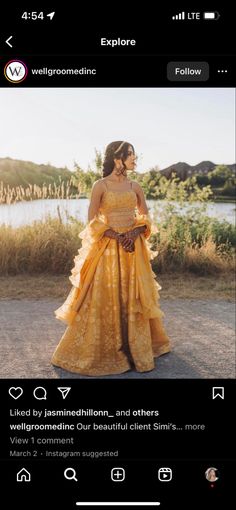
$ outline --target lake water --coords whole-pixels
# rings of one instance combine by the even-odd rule
[[[72,216],[85,223],[87,222],[87,216],[89,201],[89,199],[44,199],[28,202],[19,202],[15,204],[8,205],[4,204],[0,205],[0,223],[10,225],[14,227],[30,224],[36,220],[42,220],[49,214],[53,217],[58,217],[58,205],[63,221],[68,221],[68,216]],[[215,217],[221,221],[226,220],[234,225],[235,221],[235,203],[209,203],[207,205],[206,214],[211,217]],[[158,209],[158,216],[166,205],[166,200],[147,200],[147,204],[151,217],[154,210]],[[182,214],[189,207],[188,205],[182,209]]]

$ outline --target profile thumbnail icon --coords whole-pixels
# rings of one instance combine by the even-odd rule
[[[210,467],[206,470],[205,475],[206,479],[210,482],[216,482],[219,478],[219,476],[217,468],[213,467]]]
[[[16,84],[21,82],[26,79],[28,73],[28,69],[25,63],[19,60],[11,60],[5,65],[4,70],[4,74],[6,79],[10,82]]]

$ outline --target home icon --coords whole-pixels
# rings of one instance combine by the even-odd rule
[[[16,476],[17,482],[30,482],[31,480],[31,474],[24,468],[22,468],[17,474],[17,478]]]

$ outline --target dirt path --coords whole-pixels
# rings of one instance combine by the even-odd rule
[[[235,336],[234,331],[235,307],[233,303],[224,301],[181,299],[174,300],[161,300],[161,308],[165,314],[164,322],[168,334],[172,340],[173,352],[156,360],[156,367],[153,371],[141,374],[132,371],[116,376],[106,376],[105,379],[115,378],[119,379],[128,378],[230,378],[235,378]],[[0,378],[89,378],[75,374],[71,374],[50,364],[50,358],[66,326],[54,318],[54,310],[59,307],[62,301],[53,299],[37,300],[33,299],[29,300],[24,299],[20,300],[1,300],[0,305],[0,347],[1,351]]]

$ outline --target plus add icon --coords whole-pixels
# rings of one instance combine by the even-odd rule
[[[120,482],[124,481],[125,477],[125,469],[120,467],[114,467],[116,468],[112,468],[111,473],[111,480],[116,482]]]

